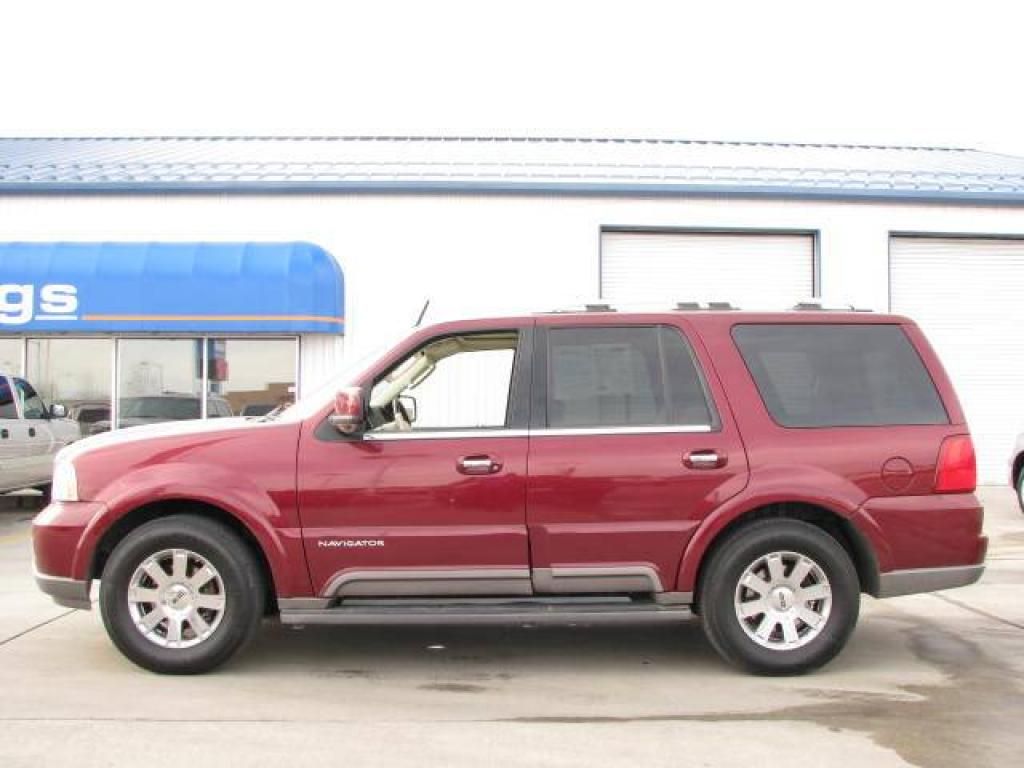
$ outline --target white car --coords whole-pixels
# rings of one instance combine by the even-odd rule
[[[51,482],[54,457],[59,450],[80,437],[80,429],[77,423],[67,418],[65,406],[55,404],[48,408],[30,384],[23,379],[0,373],[0,493],[32,487],[47,491]]]
[[[1024,432],[1018,435],[1014,449],[1010,459],[1011,467],[1011,482],[1015,488],[1017,493],[1018,499],[1022,512],[1024,512]]]

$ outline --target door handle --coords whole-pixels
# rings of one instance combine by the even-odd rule
[[[0,430],[0,439],[8,439],[9,437],[9,430],[5,428],[1,429]]]
[[[494,474],[501,470],[502,466],[501,462],[490,456],[484,455],[473,455],[460,458],[457,462],[457,469],[460,473],[468,475],[487,475]]]
[[[35,437],[36,435],[36,429],[33,427],[29,427],[28,432],[29,437]]]
[[[726,466],[728,457],[713,450],[698,450],[685,453],[683,457],[683,465],[691,469],[716,469]]]

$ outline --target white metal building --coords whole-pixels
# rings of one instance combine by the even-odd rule
[[[411,325],[427,297],[432,301],[428,321],[445,316],[550,308],[602,297],[610,302],[669,306],[679,300],[728,300],[741,307],[784,307],[809,297],[912,316],[924,327],[957,384],[978,445],[980,475],[985,482],[1005,482],[1007,457],[1024,410],[1024,159],[960,149],[717,143],[680,141],[456,138],[186,139],[0,139],[0,245],[22,255],[0,262],[0,291],[30,283],[23,244],[268,244],[310,244],[335,258],[344,277],[344,318],[328,318],[326,327],[217,325],[75,327],[20,323],[14,293],[0,295],[0,364],[39,379],[45,396],[100,401],[191,388],[224,395],[235,411],[267,388],[308,390],[325,377],[345,348],[357,352]],[[75,370],[53,371],[86,341],[110,375],[95,393],[75,392]],[[177,374],[152,349],[163,337],[177,339]],[[274,375],[266,373],[259,343],[276,340]],[[226,296],[235,284],[229,275],[222,280]]]

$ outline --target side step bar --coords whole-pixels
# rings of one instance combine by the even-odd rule
[[[685,621],[695,616],[687,605],[668,605],[627,599],[581,600],[549,599],[505,600],[377,600],[346,600],[337,606],[319,609],[293,609],[281,607],[280,622],[291,625],[511,625],[523,623],[550,625],[562,625],[571,623],[600,624],[667,623]]]

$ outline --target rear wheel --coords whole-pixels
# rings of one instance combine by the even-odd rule
[[[264,591],[260,570],[250,550],[231,530],[218,523],[192,515],[177,515],[152,521],[131,532],[113,551],[102,574],[100,598],[101,614],[109,636],[121,652],[138,665],[155,672],[174,674],[203,673],[225,662],[254,636],[262,615]]]
[[[859,583],[855,568],[845,550],[831,536],[815,526],[797,520],[773,519],[760,521],[737,530],[713,555],[702,578],[700,597],[702,619],[707,637],[719,653],[731,663],[759,674],[798,674],[823,666],[843,648],[856,623],[859,610]]]

